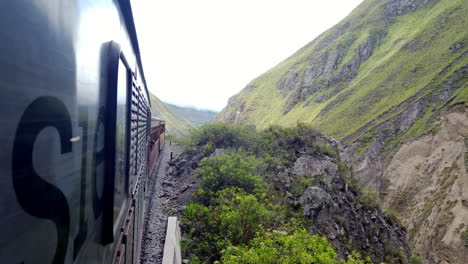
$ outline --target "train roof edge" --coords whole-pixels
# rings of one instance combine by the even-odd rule
[[[121,11],[124,17],[125,24],[127,28],[133,48],[134,49],[137,62],[137,64],[141,72],[141,76],[145,89],[148,99],[150,106],[151,102],[150,98],[147,84],[143,68],[138,38],[134,21],[133,12],[130,0],[118,0],[121,7]]]
[[[151,119],[151,121],[160,121],[165,122],[165,120],[158,117],[152,116]]]

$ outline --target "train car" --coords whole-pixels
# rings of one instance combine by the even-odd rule
[[[154,171],[156,166],[156,162],[163,147],[165,142],[165,121],[154,116],[151,120],[151,130],[150,134],[149,153],[149,162],[148,170],[150,178]]]
[[[152,126],[151,133],[154,133],[154,137],[158,139],[159,143],[158,146],[159,150],[162,150],[163,147],[165,142],[165,121],[156,117],[152,117],[151,122]]]
[[[138,263],[144,210],[144,195],[147,177],[150,118],[150,106],[130,0],[1,0],[0,8],[0,143],[0,263]]]

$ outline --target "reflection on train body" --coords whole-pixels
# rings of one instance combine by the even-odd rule
[[[151,116],[149,99],[129,0],[33,0],[29,1],[5,0],[0,5],[0,71],[0,146],[0,258],[3,263],[138,263],[139,257],[144,207],[144,194],[148,173],[148,153]]]

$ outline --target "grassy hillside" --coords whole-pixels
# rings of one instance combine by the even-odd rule
[[[422,0],[412,1],[400,0],[390,1],[366,0],[341,22],[321,35],[289,58],[254,80],[242,91],[231,98],[227,106],[217,117],[217,121],[232,123],[245,123],[254,124],[259,128],[266,128],[269,124],[293,125],[299,121],[311,123],[322,133],[341,139],[351,135],[367,125],[371,120],[382,122],[396,114],[392,109],[409,100],[416,100],[425,96],[467,65],[467,23],[468,2],[463,0]],[[452,104],[468,101],[467,86],[465,82],[458,82],[456,90],[443,100]],[[427,112],[435,112],[442,105],[433,105]],[[414,134],[420,134],[425,131],[416,129]],[[466,75],[459,77],[466,80]]]
[[[157,97],[150,93],[151,107],[152,115],[156,117],[160,118],[166,121],[167,134],[177,137],[183,137],[187,136],[189,131],[195,127],[192,123],[177,113],[173,110],[165,103],[158,99]]]
[[[272,69],[255,79],[241,92],[230,99],[226,108],[218,114],[216,120],[228,123],[252,124],[261,130],[271,124],[291,126],[299,122],[309,123],[323,134],[339,139],[342,157],[352,163],[361,184],[377,192],[385,203],[398,211],[407,228],[411,245],[425,259],[425,263],[466,263],[465,257],[458,253],[466,251],[465,230],[460,223],[467,223],[467,198],[461,195],[468,192],[467,186],[455,181],[464,177],[462,154],[468,147],[464,141],[468,135],[462,125],[468,108],[468,0],[366,0],[343,20]],[[449,153],[447,149],[459,151],[457,155]],[[437,148],[441,142],[451,146]],[[464,203],[463,210],[453,205]],[[415,157],[421,158],[422,162],[415,162]],[[423,200],[419,205],[417,199]]]
[[[196,126],[200,126],[207,123],[211,122],[215,117],[217,113],[216,111],[198,109],[191,107],[183,107],[171,104],[167,104],[171,109],[192,123]]]

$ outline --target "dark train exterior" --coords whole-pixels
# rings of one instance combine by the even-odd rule
[[[142,66],[130,0],[1,0],[0,5],[0,240],[0,263],[138,263],[144,215],[144,197],[149,171],[149,155],[151,122],[150,103]]]
[[[165,121],[158,118],[152,118],[151,121],[150,144],[149,142],[149,162],[148,167],[149,175],[151,175],[157,164],[157,160],[165,142]]]

